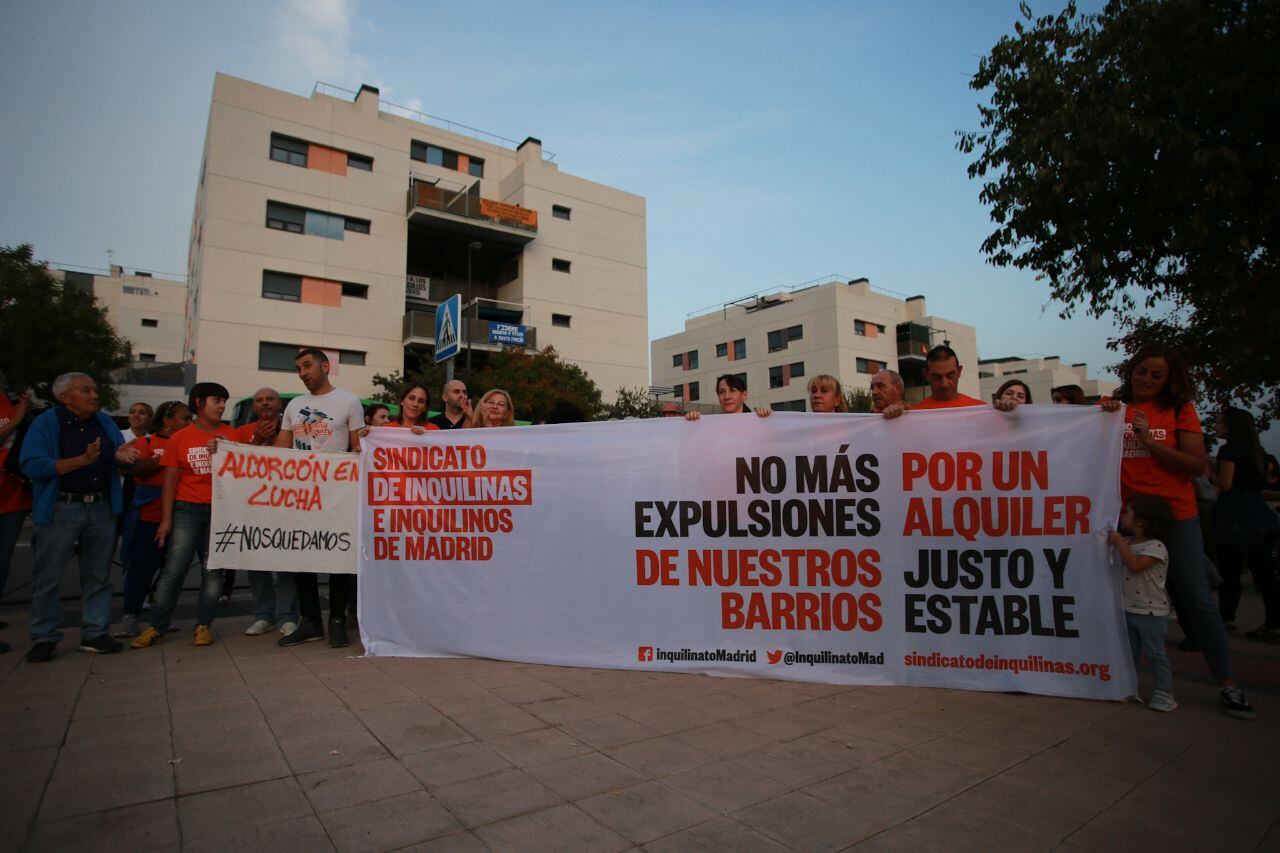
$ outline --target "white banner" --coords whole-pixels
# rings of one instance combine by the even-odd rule
[[[213,495],[209,568],[332,573],[356,572],[356,529],[359,495],[359,458],[351,454],[315,452],[220,442],[213,464]]]
[[[1095,408],[1044,405],[1002,414],[987,407],[919,412],[889,422],[878,416],[776,414],[770,418],[715,416],[697,422],[669,419],[426,433],[377,428],[362,445],[360,627],[366,651],[371,655],[474,656],[562,665],[651,669],[842,683],[921,685],[1119,699],[1134,693],[1135,681],[1123,619],[1119,571],[1113,567],[1104,533],[1120,513],[1118,470],[1123,418]]]

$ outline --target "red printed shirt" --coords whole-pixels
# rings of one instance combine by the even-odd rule
[[[179,469],[179,478],[176,499],[183,502],[211,504],[212,500],[212,455],[208,448],[209,441],[217,436],[233,442],[237,440],[236,430],[222,423],[212,433],[201,430],[193,423],[175,433],[170,439],[161,461],[162,467]]]
[[[137,438],[128,444],[140,452],[139,461],[149,458],[162,459],[169,438],[156,434]],[[139,507],[139,521],[158,523],[162,520],[161,502],[158,498]],[[137,484],[163,488],[164,470],[162,466],[151,475],[133,478]]]
[[[986,405],[983,401],[959,393],[955,398],[949,401],[940,401],[931,396],[912,406],[912,411],[932,409],[965,407]]]
[[[1121,471],[1121,484],[1122,496],[1125,500],[1136,494],[1147,494],[1164,498],[1171,506],[1178,521],[1195,518],[1198,514],[1192,474],[1172,467],[1153,455],[1149,449],[1137,439],[1132,424],[1134,411],[1142,411],[1147,415],[1150,435],[1154,440],[1174,449],[1178,448],[1178,432],[1187,432],[1201,435],[1202,431],[1198,416],[1193,405],[1187,404],[1177,411],[1154,401],[1145,403],[1129,403],[1125,410],[1125,427]]]

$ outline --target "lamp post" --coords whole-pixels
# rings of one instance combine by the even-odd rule
[[[467,297],[469,303],[473,301],[472,290],[472,251],[481,249],[483,245],[480,241],[474,241],[468,244],[467,260],[468,262],[467,285]],[[464,322],[466,329],[467,355],[466,360],[468,377],[470,376],[472,364],[472,348],[470,336],[470,326]],[[476,310],[477,317],[478,320],[478,310]]]

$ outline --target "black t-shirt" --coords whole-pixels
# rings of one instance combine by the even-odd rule
[[[428,419],[428,422],[434,424],[440,429],[444,430],[465,428],[466,424],[466,418],[464,414],[456,423],[451,422],[443,411],[442,412],[437,415]]]
[[[1223,462],[1229,461],[1235,464],[1231,491],[1252,492],[1260,491],[1265,487],[1263,473],[1257,466],[1257,460],[1241,446],[1228,441],[1219,451],[1217,459],[1220,467]]]

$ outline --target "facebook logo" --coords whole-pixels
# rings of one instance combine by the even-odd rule
[[[653,647],[649,646],[638,647],[638,660],[641,662],[652,662],[653,658]]]

